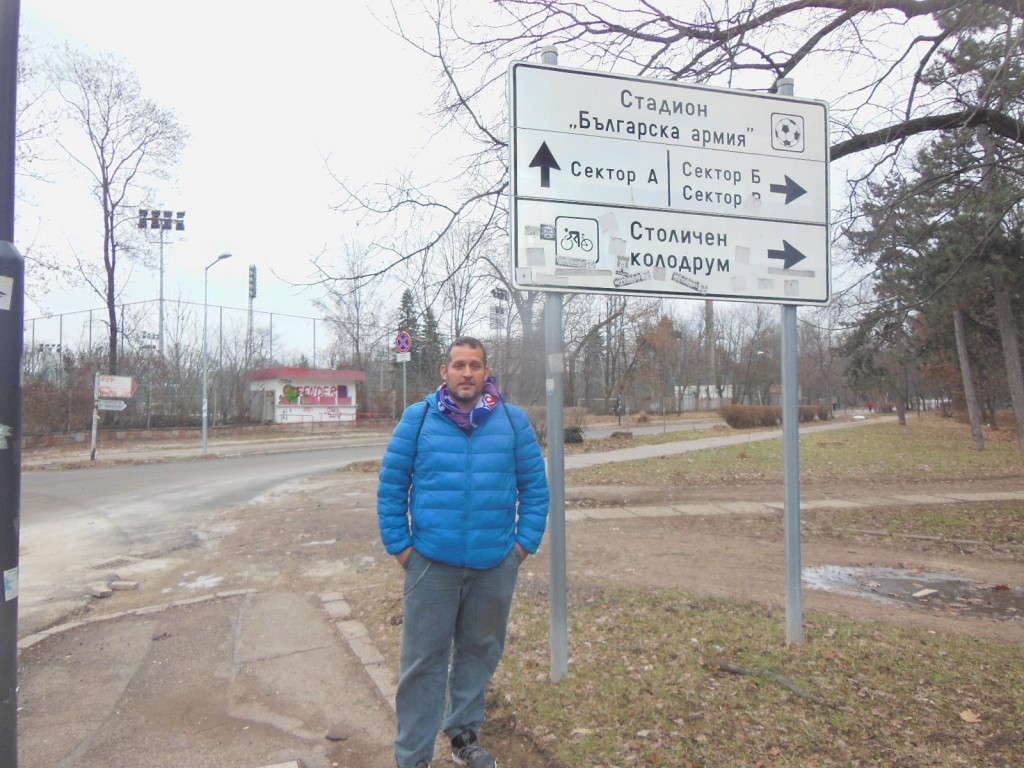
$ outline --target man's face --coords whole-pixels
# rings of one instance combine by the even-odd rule
[[[450,396],[460,408],[467,411],[475,407],[483,391],[489,371],[484,361],[484,350],[467,346],[456,346],[452,348],[448,365],[441,365],[441,375],[447,385]]]

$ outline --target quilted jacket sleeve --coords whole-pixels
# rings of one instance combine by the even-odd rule
[[[518,499],[519,499],[516,534],[516,541],[529,553],[535,553],[540,545],[546,528],[550,499],[544,461],[538,441],[526,415],[521,409],[509,405],[516,434],[516,452]]]
[[[392,555],[397,555],[412,545],[409,517],[409,500],[416,450],[416,437],[425,415],[425,409],[429,407],[428,403],[423,402],[406,409],[387,446],[380,471],[377,498],[378,521],[382,542],[387,552]]]

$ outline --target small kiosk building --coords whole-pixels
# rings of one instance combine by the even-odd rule
[[[357,420],[358,406],[356,395],[357,382],[365,381],[366,375],[364,371],[283,367],[252,370],[248,375],[249,388],[255,397],[251,411],[254,418],[265,422],[287,424],[314,422],[353,422]]]

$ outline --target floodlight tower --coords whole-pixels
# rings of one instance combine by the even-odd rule
[[[246,370],[250,369],[253,350],[253,304],[257,294],[257,269],[255,264],[250,264],[249,269],[248,296],[248,311],[246,341],[246,355],[245,360]]]
[[[165,210],[139,209],[139,229],[155,229],[159,231],[159,251],[160,255],[159,268],[159,309],[158,332],[158,352],[162,359],[164,355],[164,232],[172,229],[183,232],[185,212],[181,211],[174,212]]]

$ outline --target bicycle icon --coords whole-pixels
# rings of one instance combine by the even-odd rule
[[[581,217],[558,216],[555,220],[555,225],[551,239],[555,241],[556,258],[563,259],[562,266],[584,267],[597,263],[600,258],[600,246],[599,242],[600,230],[598,220]]]
[[[577,248],[584,252],[589,253],[593,248],[593,241],[585,236],[580,230],[571,230],[566,228],[560,243],[561,251],[570,252]]]

